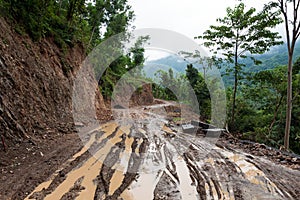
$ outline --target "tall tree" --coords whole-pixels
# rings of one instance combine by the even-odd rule
[[[67,17],[66,17],[69,22],[73,20],[73,16],[77,13],[78,13],[78,15],[82,14],[85,9],[85,0],[69,0],[67,12]]]
[[[270,49],[271,46],[283,43],[277,40],[281,38],[277,32],[273,32],[270,30],[283,21],[279,18],[280,12],[271,12],[266,6],[262,11],[257,13],[255,8],[245,9],[245,4],[241,3],[233,8],[227,8],[227,17],[217,19],[217,22],[221,25],[215,26],[210,26],[210,29],[204,32],[202,36],[197,37],[205,40],[204,45],[210,48],[215,55],[222,54],[223,59],[222,60],[232,66],[233,64],[233,70],[230,66],[229,71],[233,71],[234,75],[234,81],[232,102],[231,117],[230,121],[233,126],[234,122],[236,102],[236,98],[239,80],[241,79],[243,65],[240,59],[246,58],[248,54],[262,54]],[[259,61],[255,60],[254,57],[250,56],[255,63],[259,65]]]
[[[286,117],[286,121],[284,141],[284,146],[285,150],[289,150],[289,144],[290,132],[292,113],[292,104],[293,96],[292,91],[293,63],[293,58],[295,46],[300,34],[300,22],[299,15],[300,10],[299,8],[300,4],[300,0],[278,0],[275,2],[271,2],[270,6],[271,5],[274,5],[279,8],[282,14],[284,19],[286,36],[288,52],[288,65],[287,70],[288,74],[287,83],[287,100]],[[291,7],[291,9],[289,9],[289,4]]]
[[[199,110],[202,118],[206,120],[210,118],[211,112],[211,103],[210,94],[208,88],[204,79],[203,75],[199,73],[198,69],[195,68],[192,64],[188,64],[186,70],[186,77],[190,83],[190,84],[194,91],[197,97],[198,102],[199,106]]]
[[[88,48],[90,47],[92,48],[99,44],[102,40],[110,37],[116,34],[126,31],[134,17],[134,14],[131,8],[128,4],[127,0],[95,0],[94,3],[87,3],[87,9],[89,14],[88,22],[91,27],[91,33]]]

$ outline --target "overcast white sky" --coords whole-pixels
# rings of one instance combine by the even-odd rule
[[[232,7],[240,2],[236,0],[210,0],[206,1],[202,0],[136,0],[129,0],[129,3],[132,7],[135,13],[136,18],[133,24],[135,25],[137,29],[144,28],[162,28],[172,30],[180,33],[192,38],[201,34],[208,29],[210,25],[216,24],[216,19],[220,17],[224,17],[226,14],[226,7]],[[245,0],[243,1],[248,8],[253,7],[257,8],[257,10],[261,10],[264,4],[271,0]]]
[[[193,38],[200,35],[212,25],[216,24],[216,19],[225,16],[227,7],[233,7],[240,2],[236,0],[183,0],[129,0],[129,3],[134,11],[136,16],[136,18],[133,24],[137,29],[146,28],[159,28],[168,29],[183,34],[189,38]],[[251,7],[255,7],[258,11],[262,9],[264,4],[271,0],[243,0],[248,9]],[[278,30],[283,34],[284,32],[279,27]],[[201,42],[196,40],[196,42]]]

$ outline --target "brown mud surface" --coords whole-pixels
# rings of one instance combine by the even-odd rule
[[[74,154],[79,151],[82,147],[81,141],[76,133],[70,134],[52,135],[41,141],[26,140],[8,147],[6,152],[3,151],[2,146],[0,153],[0,184],[1,186],[0,199],[22,199],[39,184],[48,178],[57,170],[61,168],[63,163],[64,163]]]
[[[185,199],[189,200],[198,199],[297,199],[300,195],[300,161],[297,155],[288,154],[262,145],[238,140],[227,134],[223,134],[221,138],[217,139],[183,133],[175,123],[170,123],[170,117],[178,117],[179,108],[165,104],[125,109],[117,109],[112,111],[115,121],[107,122],[89,131],[79,134],[57,135],[42,141],[32,141],[24,142],[14,147],[9,147],[7,152],[1,151],[0,165],[1,169],[1,190],[0,199],[122,199],[126,200],[137,199]],[[4,157],[16,158],[9,160]]]

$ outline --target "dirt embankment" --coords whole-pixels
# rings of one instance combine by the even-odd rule
[[[16,135],[20,137],[37,137],[54,132],[63,132],[67,133],[73,131],[72,108],[72,82],[75,74],[85,57],[83,48],[80,44],[76,44],[75,47],[68,49],[64,52],[56,46],[51,39],[43,39],[38,42],[32,42],[30,38],[25,35],[18,35],[11,26],[2,19],[0,19],[0,94],[0,110],[1,114],[0,121],[0,129],[6,138],[14,138]]]
[[[134,91],[134,92],[131,97],[131,102],[130,102],[132,106],[141,105],[150,105],[154,103],[154,97],[152,91],[152,85],[150,84],[145,84],[138,90]]]
[[[152,91],[152,84],[144,82],[139,82],[139,87],[138,87],[133,83],[126,82],[122,80],[121,79],[116,87],[113,95],[113,99],[111,103],[112,107],[114,108],[123,107],[121,108],[126,108],[144,105],[151,105],[155,103],[155,100]]]
[[[22,35],[16,33],[13,27],[4,19],[0,17],[0,142],[0,184],[1,188],[0,199],[10,198],[10,194],[17,190],[21,191],[23,187],[33,187],[42,179],[50,175],[68,158],[82,146],[78,137],[74,132],[74,123],[72,113],[72,99],[73,81],[80,66],[85,57],[85,53],[81,44],[73,44],[75,46],[64,51],[57,47],[51,38],[41,40],[37,42],[33,42],[26,34]],[[95,89],[97,102],[96,107],[99,113],[104,107],[103,99],[96,86]],[[15,196],[14,199],[21,199]]]

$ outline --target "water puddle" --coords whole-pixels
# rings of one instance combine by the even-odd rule
[[[171,129],[165,125],[164,124],[162,130],[168,133],[173,134],[174,133],[172,129]]]
[[[147,174],[143,173],[139,175],[138,179],[134,182],[132,183],[128,190],[125,190],[121,196],[125,199],[123,200],[142,200],[140,199],[147,200],[153,200],[154,198],[154,192],[155,188],[159,181],[163,173],[163,171],[162,171],[155,173],[151,174]]]
[[[109,190],[109,193],[107,194],[112,195],[116,190],[116,189],[120,187],[124,178],[124,174],[123,171],[117,170],[116,170],[113,175],[111,179]]]
[[[88,161],[84,163],[84,165],[77,169],[70,172],[67,176],[66,180],[59,185],[52,193],[45,197],[45,200],[61,199],[62,196],[69,191],[69,190],[73,185],[77,179],[81,177],[90,173],[90,168],[95,162],[98,163],[95,157],[91,157]],[[99,164],[101,165],[100,162]]]
[[[34,191],[29,195],[25,198],[25,200],[29,200],[29,197],[33,194],[37,192],[39,192],[43,190],[43,189],[47,189],[49,187],[53,180],[64,167],[86,152],[90,147],[95,140],[95,134],[93,134],[89,139],[83,148],[69,159],[60,169],[56,170],[56,172],[51,176],[50,180],[47,181],[42,183],[36,187]]]
[[[118,188],[121,186],[122,182],[124,179],[124,174],[126,173],[130,157],[131,150],[131,146],[134,141],[134,139],[132,136],[131,138],[127,137],[125,141],[125,151],[124,151],[120,154],[120,158],[118,162],[113,167],[113,169],[117,169],[116,170],[113,175],[110,182],[109,193],[109,195],[112,195],[116,190]],[[128,137],[129,133],[129,129],[126,130],[126,134]]]
[[[52,182],[54,180],[50,179],[49,181],[44,182],[37,186],[33,192],[24,199],[27,200],[31,200],[28,198],[36,192],[39,192],[43,190],[44,189],[48,188]]]
[[[136,154],[140,155],[140,150],[139,152],[140,146],[143,142],[143,140],[144,139],[140,138],[137,143],[137,148],[136,146],[135,152]]]
[[[101,129],[104,133],[101,137],[99,137],[97,141],[100,142],[104,139],[106,138],[114,132],[117,127],[117,124],[116,123],[112,123],[108,126],[106,126]]]
[[[179,186],[181,194],[183,200],[187,199],[190,200],[198,200],[196,188],[193,186],[192,185],[192,180],[191,180],[189,171],[186,164],[182,158],[180,158],[175,162],[176,168],[176,170],[180,181]]]
[[[52,193],[45,197],[45,200],[60,199],[63,195],[69,191],[69,190],[74,184],[77,179],[83,176],[85,176],[81,185],[86,188],[80,192],[77,199],[93,199],[94,193],[96,189],[96,186],[93,181],[97,176],[102,166],[101,160],[104,160],[106,155],[108,154],[112,146],[121,141],[121,137],[120,136],[124,133],[120,130],[118,130],[115,137],[108,141],[104,147],[98,151],[91,157],[80,167],[72,171],[68,174],[66,178]],[[106,131],[104,135],[110,135],[115,129],[117,125],[113,125],[104,128],[103,130]],[[91,136],[92,140],[90,144],[93,143],[93,139],[95,142],[95,136]],[[79,156],[81,152],[77,153],[72,159],[76,156]]]
[[[133,195],[131,193],[129,188],[128,188],[125,190],[124,191],[120,196],[123,200],[135,200]]]
[[[97,176],[102,166],[102,163],[96,160],[96,158],[92,157],[91,159],[91,163],[95,163],[87,169],[85,167],[86,171],[84,172],[84,176],[85,175],[81,185],[84,187],[85,187],[85,189],[81,191],[79,195],[76,199],[77,200],[83,200],[92,199],[94,198],[94,194],[96,190],[96,183],[95,185],[93,181]],[[81,172],[77,172],[78,175]]]

